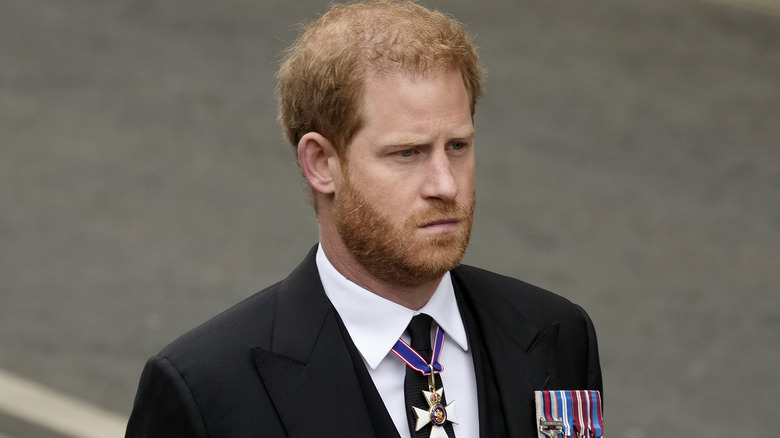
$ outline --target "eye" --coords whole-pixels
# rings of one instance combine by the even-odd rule
[[[460,141],[455,141],[450,144],[450,149],[455,151],[459,151],[464,149],[468,147],[469,143],[468,142]]]
[[[415,151],[413,150],[415,149],[408,149],[399,152],[399,156],[407,158],[413,156]]]

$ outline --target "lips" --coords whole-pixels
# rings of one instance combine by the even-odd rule
[[[451,224],[459,222],[459,220],[457,219],[442,219],[440,220],[432,221],[424,224],[423,227],[430,226],[445,224]]]
[[[437,220],[429,221],[420,226],[420,228],[430,229],[443,228],[450,228],[460,223],[460,219],[452,218],[445,219],[441,219]]]

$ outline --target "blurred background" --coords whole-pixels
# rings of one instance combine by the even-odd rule
[[[466,262],[519,278],[560,293],[588,309],[598,330],[605,383],[605,419],[608,438],[776,436],[780,361],[780,2],[776,0],[593,0],[436,0],[423,3],[453,14],[474,33],[489,74],[477,114],[478,205],[474,233]],[[296,37],[296,25],[326,11],[328,1],[226,0],[0,0],[0,370],[7,376],[93,407],[122,424],[128,416],[144,361],[177,336],[238,301],[286,276],[317,240],[316,223],[290,150],[275,121],[274,75],[282,52]],[[76,432],[13,411],[22,399],[0,388],[0,438],[78,436]]]

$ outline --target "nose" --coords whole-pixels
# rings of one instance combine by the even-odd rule
[[[425,181],[422,195],[426,198],[432,198],[447,201],[455,200],[458,193],[458,187],[453,172],[453,167],[449,157],[445,151],[438,151],[430,154],[425,171]]]

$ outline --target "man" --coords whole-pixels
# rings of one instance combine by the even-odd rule
[[[601,389],[601,375],[594,329],[585,311],[561,297],[513,279],[459,264],[469,240],[475,201],[474,182],[475,151],[473,117],[482,75],[475,49],[459,22],[410,2],[379,1],[335,6],[304,30],[279,71],[280,119],[297,154],[300,168],[310,187],[320,229],[320,242],[289,277],[218,316],[169,345],[146,364],[127,431],[127,437],[537,437],[534,391],[548,389]]]

